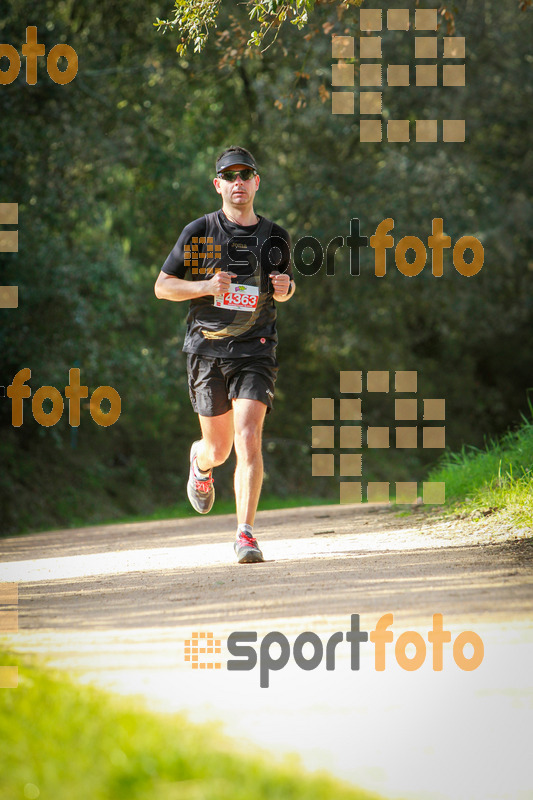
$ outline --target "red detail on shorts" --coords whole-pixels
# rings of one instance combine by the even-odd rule
[[[263,345],[264,344],[266,343],[266,339],[265,338],[261,338],[260,341]]]

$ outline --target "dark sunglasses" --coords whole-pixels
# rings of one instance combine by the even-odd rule
[[[243,181],[247,181],[255,175],[257,174],[255,170],[251,168],[247,168],[242,170],[227,170],[218,173],[218,177],[229,182],[233,182],[237,179],[238,175]]]

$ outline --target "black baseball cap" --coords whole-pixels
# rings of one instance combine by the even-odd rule
[[[241,164],[251,168],[257,172],[257,165],[252,155],[248,151],[243,150],[239,151],[231,151],[220,156],[216,163],[216,172],[217,174],[226,169],[236,165]]]

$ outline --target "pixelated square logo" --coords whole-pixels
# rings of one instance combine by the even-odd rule
[[[394,376],[394,426],[364,426],[361,394],[364,380],[367,393],[390,393],[391,379],[389,371],[340,371],[340,398],[312,398],[312,476],[340,476],[340,504],[363,502],[363,493],[368,502],[390,502],[392,490],[397,504],[414,504],[420,496],[424,504],[440,505],[445,503],[445,483],[426,481],[421,486],[415,481],[376,481],[362,482],[364,449],[412,449],[423,448],[441,450],[445,447],[445,400],[441,398],[421,398],[417,396],[418,376],[416,371],[395,371]]]
[[[19,249],[18,230],[11,227],[5,230],[4,226],[14,226],[18,225],[18,203],[0,203],[0,253],[17,253]],[[18,286],[0,286],[0,308],[18,308]]]
[[[184,661],[190,663],[192,669],[209,670],[216,670],[221,669],[221,662],[213,660],[207,657],[221,654],[221,640],[214,638],[213,632],[193,632],[190,640],[185,640],[184,651]]]
[[[409,91],[409,87],[442,87],[446,89],[465,86],[465,38],[458,36],[438,36],[438,8],[409,10],[408,8],[383,10],[370,8],[360,10],[360,36],[358,41],[359,72],[358,76],[359,94],[349,88],[356,86],[356,42],[353,36],[332,36],[332,57],[338,60],[332,66],[332,114],[359,114],[360,142],[438,142],[440,129],[442,142],[465,142],[465,119],[387,119],[385,130],[382,118],[383,98],[389,96],[392,91]],[[402,32],[412,43],[416,63],[414,69],[407,63],[385,62],[383,56],[383,43],[389,31]]]
[[[204,262],[207,260],[221,259],[221,245],[215,245],[212,237],[191,237],[191,243],[184,246],[184,264],[185,268],[190,268],[193,275],[211,275],[220,271],[220,268],[213,265],[206,267]]]
[[[0,634],[5,633],[17,633],[19,629],[18,618],[18,583],[0,583]],[[2,665],[0,668],[0,689],[17,688],[18,684],[18,667],[14,666],[6,666]]]

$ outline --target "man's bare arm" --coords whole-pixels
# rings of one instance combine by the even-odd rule
[[[216,296],[229,291],[231,277],[236,277],[235,273],[225,272],[221,272],[217,273],[211,278],[201,281],[190,281],[173,276],[161,271],[157,279],[154,289],[155,294],[158,299],[165,299],[179,302],[194,299],[199,297],[211,295]]]

